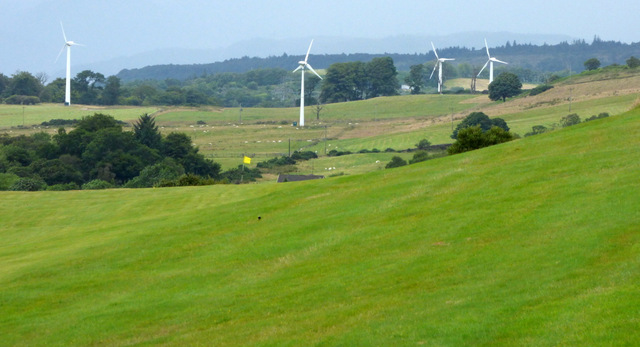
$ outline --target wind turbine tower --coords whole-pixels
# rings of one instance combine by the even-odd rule
[[[317,76],[321,79],[322,78],[312,67],[308,62],[309,53],[313,43],[313,39],[310,44],[304,61],[298,61],[299,66],[293,72],[297,72],[298,70],[302,70],[301,75],[301,85],[300,108],[300,113],[299,126],[304,127],[304,87],[305,71],[307,68],[311,71]]]
[[[70,68],[71,62],[70,58],[71,46],[77,45],[82,46],[82,45],[74,42],[74,41],[67,40],[67,38],[61,21],[61,25],[63,36],[65,43],[63,46],[56,59],[57,60],[66,46],[67,53],[66,70],[65,100],[65,106],[71,106],[70,96],[71,87],[70,89],[71,73]]]
[[[493,63],[496,62],[504,64],[508,64],[507,62],[501,61],[491,56],[489,50],[488,45],[486,39],[485,40],[485,45],[488,57],[488,60],[478,74],[478,77],[486,67],[488,64],[489,66],[489,83],[493,83],[493,73],[494,69],[493,67]]]
[[[436,49],[432,41],[431,43],[432,47],[437,60],[431,75],[430,78],[431,79],[437,68],[438,70],[438,93],[442,93],[443,77],[442,65],[443,61],[456,60],[452,58],[440,58],[438,57]]]

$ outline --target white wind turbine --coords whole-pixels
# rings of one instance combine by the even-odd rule
[[[437,68],[439,72],[438,75],[438,93],[442,93],[442,86],[443,82],[442,77],[443,72],[442,69],[442,63],[445,61],[454,60],[456,59],[450,58],[439,58],[436,51],[434,44],[431,42],[432,47],[437,60],[431,75],[430,78],[431,79]]]
[[[508,64],[507,62],[501,61],[493,57],[491,57],[486,39],[485,40],[485,45],[488,57],[488,60],[478,74],[478,77],[486,67],[488,64],[489,66],[489,83],[493,83],[493,71],[494,71],[493,67],[493,63],[496,62],[504,64]]]
[[[70,55],[71,49],[70,51],[71,46],[77,45],[82,46],[82,45],[74,42],[74,41],[67,40],[67,38],[61,21],[61,25],[63,36],[65,43],[60,51],[56,60],[57,61],[62,52],[66,46],[67,51],[66,74],[65,98],[65,105],[70,106],[70,84],[71,80],[70,61]]]
[[[304,61],[298,61],[299,66],[293,72],[297,72],[298,70],[302,70],[301,77],[301,85],[300,108],[300,115],[299,126],[304,127],[304,85],[305,71],[307,68],[313,72],[317,76],[321,79],[322,78],[311,66],[308,62],[309,53],[314,40],[311,40],[306,56]]]

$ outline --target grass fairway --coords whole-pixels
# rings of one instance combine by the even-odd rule
[[[13,346],[50,345],[253,345],[264,346],[337,345],[358,346],[421,345],[638,345],[640,341],[640,232],[640,108],[632,112],[480,150],[390,170],[299,183],[128,190],[18,193],[0,192],[0,334],[3,344]]]

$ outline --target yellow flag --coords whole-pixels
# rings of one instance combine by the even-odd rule
[[[246,156],[244,156],[244,164],[250,164],[251,162],[251,158]]]

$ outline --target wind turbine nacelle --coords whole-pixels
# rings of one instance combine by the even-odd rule
[[[306,62],[304,61],[299,61],[298,64],[302,66],[306,65]]]

